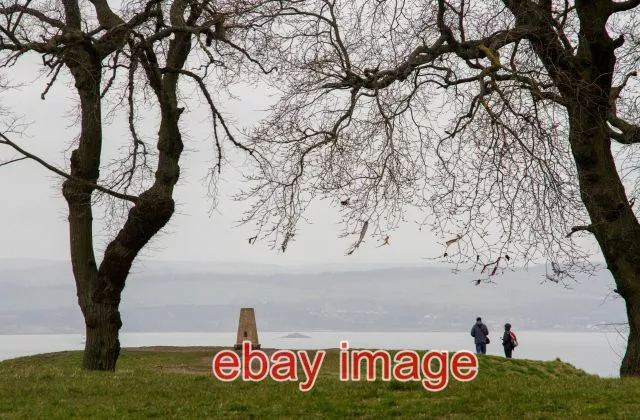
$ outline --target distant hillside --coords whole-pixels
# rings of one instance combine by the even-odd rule
[[[125,289],[122,305],[124,331],[152,332],[173,331],[232,331],[236,329],[239,307],[255,306],[260,329],[273,331],[318,330],[383,331],[399,330],[414,331],[445,331],[466,329],[478,314],[497,328],[507,320],[521,329],[534,330],[564,329],[569,330],[586,330],[625,320],[623,300],[613,298],[612,278],[606,270],[590,278],[582,278],[569,289],[550,283],[542,284],[544,267],[505,273],[497,279],[497,284],[473,285],[474,273],[454,274],[444,267],[327,267],[323,271],[319,267],[285,268],[267,265],[196,263],[175,263],[146,261],[136,266]],[[81,332],[84,328],[69,264],[64,262],[37,260],[0,260],[0,333],[32,333]]]

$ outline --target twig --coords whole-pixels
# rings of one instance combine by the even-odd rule
[[[578,226],[575,226],[571,228],[571,232],[569,232],[565,237],[569,238],[575,233],[581,231],[587,231],[591,233],[594,233],[592,225],[582,225]]]
[[[13,163],[27,159],[29,158],[25,156],[23,157],[22,157],[14,159],[4,162],[0,162],[0,167],[8,165],[12,163]]]
[[[351,248],[346,254],[347,255],[352,255],[355,250],[360,246],[363,241],[365,235],[368,228],[368,221],[365,221],[360,232],[360,235],[357,241],[353,244]]]
[[[62,177],[80,183],[117,198],[129,201],[134,203],[138,203],[138,197],[126,194],[119,193],[102,186],[80,178],[71,175],[53,166],[37,156],[21,148],[2,133],[0,133],[0,144],[6,144],[24,156],[24,158],[32,159],[47,169]]]

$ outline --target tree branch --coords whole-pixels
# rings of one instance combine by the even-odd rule
[[[628,145],[631,144],[640,143],[640,126],[629,123],[616,115],[615,116],[615,111],[612,111],[609,116],[608,120],[611,125],[620,131],[619,132],[609,129],[609,136],[619,143]]]
[[[581,231],[587,231],[591,233],[594,233],[593,226],[591,225],[582,225],[578,226],[575,226],[571,228],[571,232],[569,232],[565,237],[569,238],[575,233]]]
[[[197,83],[209,106],[214,119],[214,124],[216,118],[219,119],[222,126],[229,140],[238,148],[248,153],[253,156],[255,150],[250,148],[239,142],[235,138],[228,127],[223,117],[215,105],[206,86],[203,79],[196,74],[188,70],[183,69],[165,68],[163,71],[185,75],[193,79]]]
[[[461,43],[457,42],[448,42],[445,36],[441,36],[430,46],[422,45],[415,48],[407,57],[405,61],[401,63],[395,68],[380,70],[360,76],[350,72],[345,73],[341,81],[323,84],[323,88],[345,89],[355,87],[361,87],[372,90],[384,89],[397,81],[405,80],[416,70],[431,63],[447,54],[454,54],[466,60],[489,57],[492,66],[487,69],[487,73],[497,70],[501,65],[496,52],[499,48],[527,37],[530,33],[530,28],[524,24],[507,31],[502,31],[485,38]]]
[[[46,15],[42,12],[31,8],[29,8],[24,5],[15,4],[8,7],[0,7],[0,15],[10,15],[14,13],[18,13],[25,14],[32,16],[43,22],[60,29],[65,29],[66,25],[62,22],[56,19],[50,17]]]
[[[618,2],[611,2],[610,12],[609,14],[630,10],[640,5],[640,0],[626,0],[628,1]]]
[[[50,171],[66,179],[72,180],[114,197],[120,199],[136,203],[138,202],[138,197],[133,195],[123,194],[109,189],[105,187],[85,180],[71,175],[59,169],[33,154],[25,150],[12,141],[2,133],[0,133],[0,144],[5,144],[11,147],[19,153],[23,155],[23,158],[16,159],[15,161],[25,159],[30,159],[35,161]]]
[[[13,159],[8,161],[2,162],[0,162],[0,167],[9,165],[9,164],[28,159],[28,157],[24,156],[22,157]]]

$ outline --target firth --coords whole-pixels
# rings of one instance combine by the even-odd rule
[[[313,388],[326,354],[325,350],[318,350],[312,361],[306,350],[294,352],[290,350],[279,350],[274,352],[269,359],[266,353],[260,350],[252,350],[250,341],[244,341],[242,345],[242,356],[230,350],[222,350],[214,356],[212,364],[214,377],[222,381],[233,381],[242,376],[243,381],[261,381],[269,375],[272,379],[279,382],[290,381],[298,381],[298,361],[299,361],[305,378],[299,385],[300,391],[308,391]],[[255,370],[252,369],[252,362],[258,362],[259,367]]]

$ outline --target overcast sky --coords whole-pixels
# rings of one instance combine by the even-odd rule
[[[329,203],[319,203],[308,215],[314,224],[301,226],[295,240],[284,254],[270,249],[267,242],[259,242],[253,246],[248,245],[248,238],[253,235],[253,226],[237,227],[237,222],[246,204],[234,202],[228,197],[241,189],[239,173],[243,163],[242,155],[238,155],[225,167],[217,211],[210,214],[211,203],[203,180],[214,157],[210,141],[211,124],[206,115],[206,108],[194,99],[183,116],[186,134],[181,179],[175,191],[177,210],[170,223],[141,253],[143,258],[188,261],[239,261],[269,263],[285,265],[307,263],[429,263],[425,259],[442,253],[444,238],[435,238],[426,230],[420,231],[410,215],[409,222],[391,236],[391,245],[378,248],[377,238],[368,238],[359,251],[348,257],[344,252],[356,238],[339,239],[340,229],[337,208]],[[22,161],[11,165],[0,167],[0,258],[30,258],[69,259],[67,209],[60,190],[61,180],[32,161]],[[14,141],[59,167],[66,168],[69,147],[80,129],[75,124],[75,95],[65,80],[59,80],[43,102],[40,97],[47,79],[37,78],[38,62],[30,59],[13,69],[11,82],[23,82],[22,88],[3,93],[0,97],[1,104],[11,115],[3,116],[7,120],[18,115],[27,125],[24,136],[11,135]],[[218,102],[238,127],[246,127],[258,119],[271,100],[263,87],[236,88],[237,100],[217,98]],[[105,128],[104,147],[107,157],[128,141],[126,127],[117,121]],[[96,249],[102,250],[111,233],[105,228],[98,209],[95,213]],[[19,156],[5,146],[0,146],[0,162]],[[151,138],[157,130],[153,122],[142,121],[143,129]]]

